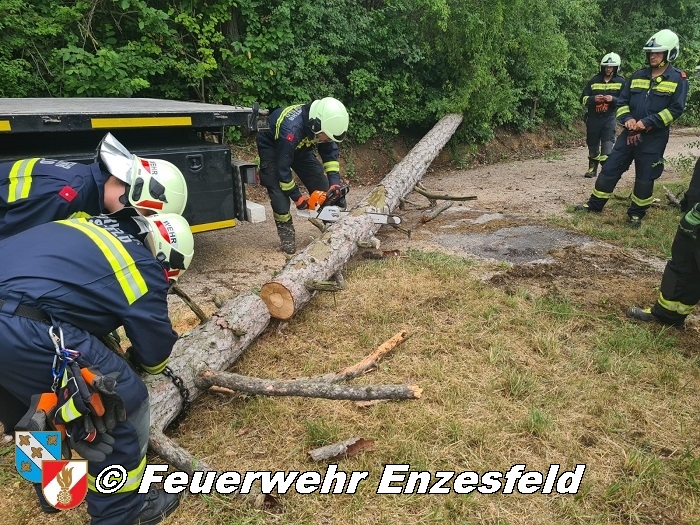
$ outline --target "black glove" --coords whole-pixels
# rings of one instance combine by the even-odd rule
[[[698,204],[696,204],[682,217],[677,230],[682,234],[695,239],[697,238],[697,234],[700,229],[700,210],[698,210]]]
[[[641,134],[638,132],[632,132],[634,133],[629,133],[627,137],[627,142],[626,142],[628,146],[635,146],[640,142],[641,138]]]
[[[15,426],[15,430],[26,431],[43,431],[50,430],[50,421],[48,415],[55,408],[57,399],[55,393],[45,393],[43,394],[36,394],[31,397],[31,403],[29,409]]]
[[[336,204],[337,202],[342,196],[340,185],[335,184],[331,185],[326,194],[326,204]]]
[[[79,437],[84,435],[85,428],[80,419],[66,426],[66,435],[68,439],[70,448],[76,451],[82,458],[92,462],[101,462],[106,460],[107,456],[113,452],[114,438],[110,435],[106,433],[96,433],[91,441]],[[82,418],[82,420],[89,420],[89,418]]]
[[[95,424],[99,432],[110,432],[120,422],[125,421],[127,416],[123,401],[115,389],[119,372],[114,372],[103,376],[100,371],[91,367],[81,368],[81,375],[88,385],[91,391],[91,396],[90,407],[94,415],[97,416]]]

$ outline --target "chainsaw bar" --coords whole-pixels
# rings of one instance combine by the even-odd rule
[[[350,212],[341,210],[340,206],[323,206],[320,210],[297,210],[297,215],[300,216],[310,218],[315,218],[325,222],[336,222],[345,216],[349,215]],[[390,224],[397,225],[401,223],[401,218],[394,215],[370,212],[364,212],[372,218],[373,223],[378,224]]]

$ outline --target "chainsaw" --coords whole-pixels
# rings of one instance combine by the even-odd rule
[[[312,192],[308,200],[308,209],[302,210],[297,210],[297,215],[303,217],[319,219],[324,222],[336,222],[350,213],[339,204],[344,204],[345,197],[349,191],[349,185],[343,185],[337,193],[330,199],[325,191],[317,190]],[[401,218],[397,216],[385,213],[371,212],[364,212],[370,216],[375,224],[388,224],[397,225],[401,223]]]

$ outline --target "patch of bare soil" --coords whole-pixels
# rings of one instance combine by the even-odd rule
[[[432,164],[421,182],[432,191],[454,195],[473,195],[475,200],[458,202],[430,222],[422,222],[428,200],[415,192],[409,195],[403,210],[394,210],[402,219],[402,227],[410,231],[410,238],[405,232],[386,226],[378,231],[383,250],[434,250],[514,264],[495,284],[512,288],[539,283],[544,291],[556,287],[593,308],[620,312],[631,304],[646,305],[654,295],[663,269],[663,261],[641,262],[633,260],[616,248],[573,236],[568,241],[561,231],[545,228],[545,218],[567,215],[566,206],[584,202],[593,188],[594,180],[582,177],[587,165],[587,151],[580,132],[578,140],[569,139],[564,143],[545,133],[518,135],[502,132],[490,144],[460,152],[446,147]],[[190,269],[180,282],[181,288],[193,297],[208,314],[214,312],[220,302],[242,293],[258,289],[285,265],[285,256],[279,249],[279,243],[266,194],[261,187],[249,186],[248,198],[265,206],[267,220],[262,223],[240,223],[235,228],[197,234],[195,256]],[[390,144],[375,141],[361,147],[345,148],[340,167],[350,179],[349,207],[355,205],[404,157],[419,138],[394,141]],[[667,158],[697,154],[698,131],[691,129],[673,130],[666,154]],[[198,321],[179,298],[171,296],[171,305],[179,331],[195,325]],[[298,250],[319,237],[320,232],[306,220],[295,218]],[[632,191],[633,175],[631,171],[624,175],[615,191],[621,194]],[[660,183],[679,179],[679,174],[668,163]],[[527,226],[523,238],[498,232]],[[529,247],[534,257],[518,260]],[[475,238],[481,245],[482,253],[474,253]],[[456,169],[455,165],[468,165],[469,169]],[[488,254],[489,243],[496,247]]]

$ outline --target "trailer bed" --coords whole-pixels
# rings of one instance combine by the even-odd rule
[[[238,126],[253,130],[257,130],[257,108],[145,98],[5,98],[0,100],[0,132],[15,133],[56,132],[102,130],[111,130],[123,128],[168,128],[219,129],[223,127]]]

